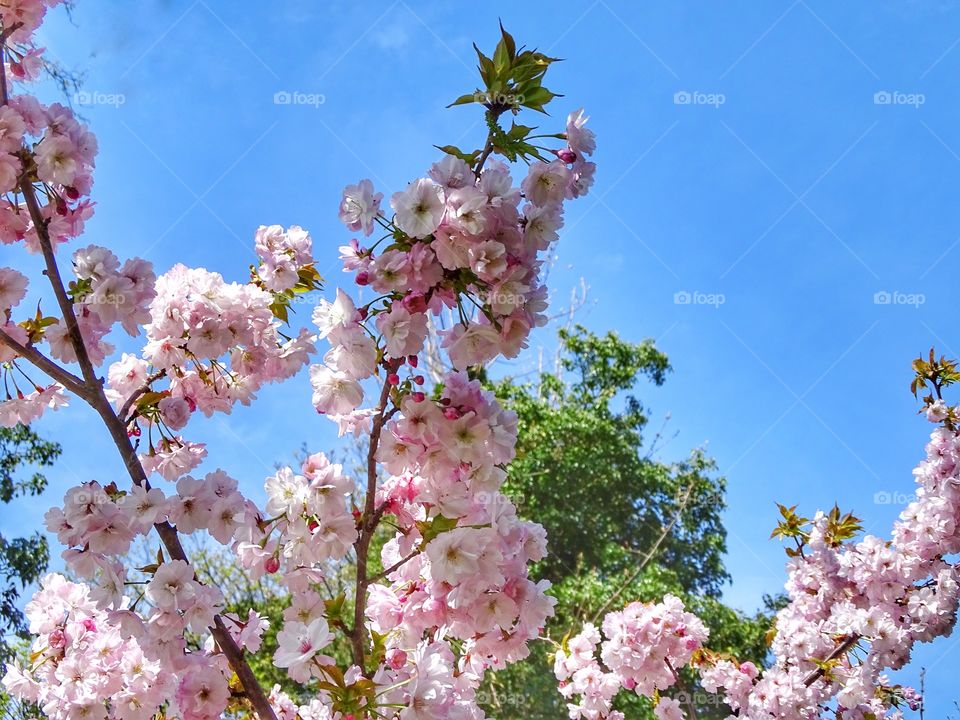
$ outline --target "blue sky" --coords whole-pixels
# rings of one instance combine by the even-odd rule
[[[218,270],[231,279],[244,279],[258,224],[299,224],[311,230],[321,271],[336,284],[336,247],[350,238],[335,217],[341,186],[367,176],[387,195],[421,173],[438,156],[432,144],[479,145],[484,131],[476,108],[442,108],[475,85],[472,41],[491,49],[500,17],[519,41],[567,59],[550,70],[548,87],[564,94],[542,126],[551,132],[569,110],[585,106],[600,140],[594,193],[570,207],[551,279],[558,307],[582,280],[590,289],[578,319],[599,333],[613,328],[630,340],[655,337],[676,368],[665,387],[643,391],[657,425],[668,412],[677,437],[662,453],[669,460],[705,443],[729,481],[729,602],[750,610],[783,585],[782,549],[768,538],[778,500],[810,510],[839,503],[860,513],[870,530],[884,535],[912,489],[911,469],[920,457],[928,428],[908,390],[911,358],[933,346],[956,357],[960,352],[951,305],[960,259],[960,214],[955,191],[960,177],[960,106],[954,80],[960,70],[960,7],[955,1],[827,3],[823,0],[715,3],[317,2],[260,3],[210,0],[123,3],[79,2],[71,25],[59,11],[43,32],[46,45],[65,65],[86,71],[84,113],[101,139],[95,193],[98,207],[85,241],[108,245],[122,256],[145,255],[162,271],[177,261]],[[205,424],[191,433],[212,443],[208,466],[224,466],[254,495],[272,466],[305,441],[315,450],[335,446],[335,435],[308,405],[306,378],[263,391],[257,406]],[[30,529],[67,486],[89,479],[122,480],[121,466],[91,414],[76,408],[45,418],[39,429],[62,440],[66,450],[47,496],[2,519],[4,533]],[[957,638],[917,650],[914,670],[901,675],[907,683],[926,665],[930,718],[954,713]],[[278,91],[314,96],[311,104],[275,104]],[[0,247],[0,264],[22,266],[20,251]],[[522,372],[535,362],[535,352],[502,372]],[[551,352],[552,332],[534,336],[534,346]]]

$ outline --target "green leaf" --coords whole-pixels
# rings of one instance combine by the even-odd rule
[[[427,521],[417,521],[416,526],[423,539],[423,545],[425,545],[443,533],[453,529],[457,526],[458,520],[445,517],[446,516],[438,515]]]
[[[505,45],[511,64],[516,58],[516,44],[514,39],[505,29],[501,20],[500,24],[501,36],[501,43]]]
[[[446,106],[448,108],[460,105],[470,104],[478,101],[483,94],[480,90],[469,94],[465,94],[459,97],[453,102]]]
[[[476,162],[480,155],[480,151],[476,150],[470,153],[467,153],[452,145],[447,145],[443,146],[434,146],[438,149],[447,154],[451,155],[460,159],[472,166]]]

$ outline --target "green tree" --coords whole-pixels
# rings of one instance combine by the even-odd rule
[[[729,578],[722,563],[727,541],[721,515],[724,505],[725,480],[717,475],[714,462],[698,449],[682,462],[668,463],[655,459],[656,441],[645,452],[643,432],[648,422],[648,413],[636,393],[641,379],[661,386],[671,368],[667,357],[650,341],[629,344],[612,332],[600,337],[579,326],[559,332],[560,354],[557,373],[542,373],[534,382],[520,383],[508,378],[492,385],[503,403],[518,414],[519,442],[503,491],[516,501],[523,515],[544,525],[548,533],[549,556],[537,566],[535,575],[551,580],[557,601],[556,616],[547,628],[547,640],[534,643],[530,658],[499,674],[483,688],[489,715],[501,718],[555,718],[567,715],[552,673],[552,649],[585,621],[598,621],[603,613],[635,599],[656,601],[667,591],[678,595],[709,624],[716,646],[743,659],[760,660],[766,652],[765,635],[770,623],[766,612],[748,618],[721,603],[720,593]],[[647,714],[648,706],[637,697],[624,700],[629,717]],[[711,716],[708,699],[703,715]]]
[[[0,533],[0,620],[4,633],[0,641],[0,668],[4,666],[24,649],[28,636],[24,615],[17,605],[20,595],[27,586],[36,581],[47,571],[49,556],[46,538],[38,531],[27,537],[9,538]],[[0,428],[0,502],[7,504],[16,498],[26,495],[39,495],[46,488],[47,480],[40,470],[52,465],[61,452],[59,444],[42,439],[30,428],[21,424],[11,428]],[[5,693],[0,692],[0,709],[4,717],[30,718],[39,716],[38,709],[14,703]]]

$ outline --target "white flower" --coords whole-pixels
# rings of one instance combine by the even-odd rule
[[[300,622],[287,622],[277,636],[278,647],[273,658],[274,666],[287,668],[290,677],[298,682],[305,682],[310,679],[312,661],[316,658],[320,663],[331,660],[326,656],[317,656],[318,651],[330,644],[333,638],[325,618],[320,616],[308,624]]]
[[[396,213],[396,225],[410,237],[422,238],[432,234],[437,228],[442,220],[445,208],[442,188],[431,180],[426,178],[420,178],[409,185],[406,190],[392,194],[391,205]]]
[[[161,610],[171,611],[188,609],[196,594],[196,589],[194,585],[194,573],[189,564],[181,560],[172,560],[162,564],[146,587],[145,596]]]
[[[479,568],[478,561],[482,552],[476,531],[471,528],[455,528],[439,535],[428,543],[426,552],[431,564],[431,577],[436,581],[454,584],[463,578],[475,575]]]
[[[338,415],[347,414],[359,406],[363,399],[363,391],[360,384],[341,371],[335,371],[324,365],[315,365],[310,368],[311,382],[314,388],[313,403],[317,410],[322,413]]]
[[[319,338],[326,338],[335,328],[349,326],[353,321],[357,310],[351,298],[338,288],[336,297],[333,303],[322,299],[313,312],[312,320],[319,329]]]

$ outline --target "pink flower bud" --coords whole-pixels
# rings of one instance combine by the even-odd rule
[[[419,391],[417,391],[410,394],[413,401],[418,403],[424,401],[426,397],[424,393]]]
[[[275,556],[271,556],[265,560],[264,564],[264,568],[266,572],[271,574],[277,572],[280,568],[280,563],[279,558]]]
[[[387,378],[388,383],[395,386],[399,384],[400,380],[399,375],[395,373],[390,373]]]
[[[50,647],[56,649],[61,649],[65,647],[66,643],[66,636],[64,632],[60,627],[51,632],[48,639]]]
[[[460,414],[458,410],[452,407],[448,407],[443,410],[443,414],[446,419],[451,420],[455,420],[459,418]]]
[[[410,313],[424,313],[427,309],[427,305],[426,300],[423,294],[412,294],[404,297],[400,304]]]
[[[425,379],[423,375],[418,375],[413,377],[413,382],[417,385],[423,385],[425,381]]]
[[[366,271],[362,271],[356,274],[355,283],[361,286],[365,286],[369,284],[370,280],[369,275]]]
[[[419,360],[417,355],[409,355],[407,359],[408,364],[413,368],[417,368]]]
[[[565,163],[570,164],[574,163],[576,161],[577,157],[576,153],[572,150],[568,148],[562,150],[556,151],[556,154],[559,159]]]
[[[393,669],[398,670],[406,664],[407,660],[407,655],[403,650],[396,648],[388,650],[386,654],[386,663]]]

